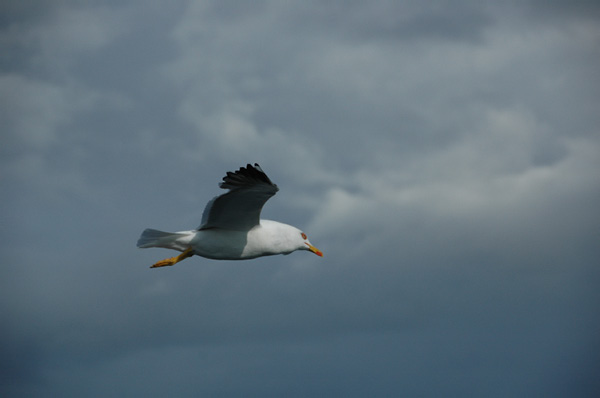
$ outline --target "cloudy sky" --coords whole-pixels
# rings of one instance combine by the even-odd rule
[[[0,5],[0,188],[1,192],[0,395],[8,397],[298,396],[479,396],[483,397],[596,396],[600,391],[600,244],[600,7],[593,1],[253,1],[10,1]],[[217,184],[225,173],[257,161],[281,190],[265,207],[263,215],[304,229],[325,257],[304,252],[240,262],[192,258],[167,269],[148,269],[151,264],[175,252],[134,247],[142,229],[185,230],[198,226],[205,202],[220,193]]]

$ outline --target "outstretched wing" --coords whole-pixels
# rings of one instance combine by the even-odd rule
[[[214,198],[207,204],[204,210],[201,224],[198,229],[205,229],[216,228],[232,230],[247,231],[259,223],[261,210],[266,201],[279,190],[277,185],[273,184],[257,163],[253,166],[249,164],[235,172],[228,172],[220,184],[221,188],[230,190],[229,192]]]

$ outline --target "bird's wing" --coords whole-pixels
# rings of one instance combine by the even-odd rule
[[[259,223],[261,210],[266,201],[279,190],[277,185],[273,184],[257,163],[253,166],[249,164],[235,172],[228,172],[219,186],[224,189],[229,189],[229,192],[214,198],[207,204],[204,210],[201,224],[198,229],[206,229],[215,228],[244,231],[249,230]]]

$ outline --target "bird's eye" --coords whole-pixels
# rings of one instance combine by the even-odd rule
[[[307,235],[306,234],[302,232],[301,235],[304,240],[308,239],[307,238]]]

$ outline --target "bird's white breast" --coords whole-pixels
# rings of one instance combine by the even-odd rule
[[[256,258],[261,256],[279,254],[286,254],[292,252],[297,248],[289,243],[289,233],[288,229],[294,228],[288,225],[268,220],[261,220],[261,223],[253,228],[249,231],[236,231],[214,228],[197,231],[195,237],[190,241],[196,255],[208,258],[217,259],[227,259],[231,260]]]

